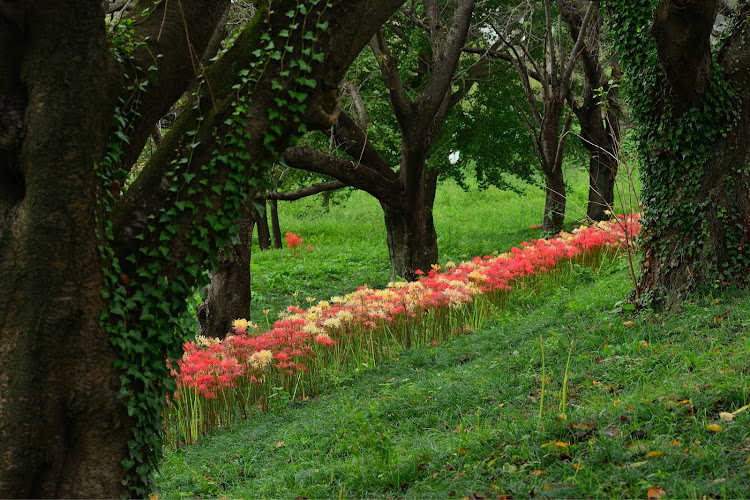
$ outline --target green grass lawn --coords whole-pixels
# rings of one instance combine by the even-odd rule
[[[718,413],[736,411],[750,399],[750,297],[729,290],[685,304],[681,314],[670,316],[648,313],[631,316],[615,307],[631,288],[622,258],[596,273],[583,268],[556,289],[537,295],[520,290],[506,310],[489,321],[480,331],[444,344],[400,353],[399,358],[346,378],[312,401],[281,404],[276,410],[206,438],[196,445],[168,452],[159,477],[162,497],[352,497],[415,498],[642,497],[661,489],[670,497],[746,497],[750,489],[750,411],[740,412],[732,422],[721,421]],[[563,392],[565,367],[570,354],[569,379]]]
[[[722,420],[719,413],[740,410],[750,400],[750,298],[746,292],[719,290],[685,304],[680,314],[630,313],[617,307],[632,288],[624,258],[595,271],[578,268],[573,276],[541,293],[521,289],[512,293],[510,304],[476,332],[444,344],[398,353],[398,358],[332,381],[323,394],[308,401],[294,401],[279,391],[273,410],[203,439],[199,444],[167,452],[159,477],[160,497],[404,498],[651,497],[746,497],[750,491],[750,411],[740,411],[730,423]],[[263,308],[275,311],[297,300],[304,306],[307,295],[322,299],[349,291],[364,283],[383,287],[389,274],[380,209],[367,195],[355,192],[345,204],[323,214],[313,199],[281,208],[283,230],[299,232],[315,249],[294,259],[286,250],[253,253],[254,320],[263,323]],[[539,234],[528,227],[539,222],[542,197],[531,189],[526,197],[494,191],[467,194],[450,184],[440,190],[435,212],[442,260],[458,260],[502,250]],[[585,189],[577,189],[572,196],[582,201]],[[585,186],[585,177],[579,173],[577,184]]]
[[[364,284],[379,288],[385,287],[389,281],[390,269],[382,209],[373,197],[361,191],[353,191],[344,201],[331,206],[328,212],[323,211],[319,197],[279,203],[279,214],[282,232],[298,232],[313,249],[312,253],[303,249],[295,258],[288,249],[259,251],[256,240],[253,249],[251,269],[253,285],[251,319],[263,325],[267,319],[262,310],[269,310],[268,319],[272,324],[278,311],[296,302],[305,307],[307,296],[322,300],[351,291]],[[466,260],[498,250],[502,252],[526,240],[540,237],[540,229],[530,229],[542,221],[544,202],[543,190],[533,186],[525,186],[523,195],[496,189],[464,191],[450,180],[438,186],[434,214],[441,263]],[[566,225],[569,229],[585,217],[588,175],[584,170],[569,168],[566,174],[570,186]]]

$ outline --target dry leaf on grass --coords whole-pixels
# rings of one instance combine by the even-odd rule
[[[662,488],[656,487],[650,487],[647,492],[647,496],[648,500],[658,500],[662,498],[666,493],[665,492]]]

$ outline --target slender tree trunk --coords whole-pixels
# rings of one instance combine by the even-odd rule
[[[231,324],[234,319],[243,318],[250,319],[251,287],[251,278],[250,269],[253,220],[250,214],[250,209],[247,204],[243,210],[243,218],[236,221],[239,228],[240,243],[232,246],[228,254],[224,253],[219,255],[216,269],[210,272],[211,283],[206,288],[206,297],[199,307],[198,314],[201,335],[212,337],[223,338],[231,331]]]
[[[561,135],[559,130],[563,104],[559,102],[547,102],[545,108],[544,121],[542,125],[540,137],[541,149],[540,154],[541,164],[545,177],[545,206],[542,227],[542,231],[546,233],[557,233],[562,230],[566,207],[566,196],[562,165],[562,153],[564,149],[565,137]],[[568,127],[564,126],[563,132]]]
[[[270,216],[271,220],[271,229],[272,235],[273,245],[275,249],[281,249],[283,245],[282,240],[279,218],[278,213],[278,200],[274,199],[268,200]]]
[[[566,194],[562,168],[547,168],[545,172],[545,187],[546,191],[545,202],[545,209],[542,227],[543,232],[556,234],[562,230],[565,215],[566,203]]]
[[[257,231],[259,243],[260,251],[269,250],[271,246],[271,238],[268,220],[268,213],[266,200],[262,200],[260,207],[254,206],[255,210],[254,219],[257,224]]]

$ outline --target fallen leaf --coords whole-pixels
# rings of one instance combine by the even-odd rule
[[[569,446],[569,444],[564,442],[560,442],[559,441],[552,443],[556,446],[562,448],[568,448]]]
[[[750,464],[750,457],[749,455],[745,462],[746,464]]]
[[[712,432],[720,432],[724,429],[723,428],[721,425],[717,424],[710,424],[706,426],[707,430],[711,431]]]
[[[635,468],[640,467],[648,463],[647,461],[638,461],[640,462],[635,462],[631,464],[625,465],[624,468]]]
[[[673,440],[669,443],[673,446],[681,446],[681,442],[679,440],[675,439],[676,440]]]
[[[650,442],[642,440],[637,440],[639,441],[635,441],[628,445],[628,451],[632,454],[643,453],[647,451],[650,447]]]
[[[648,500],[658,500],[662,498],[666,493],[664,490],[658,487],[650,487],[647,492],[647,496]]]
[[[532,475],[537,476],[544,475],[548,473],[548,471],[544,470],[534,470],[529,473]]]
[[[467,455],[469,452],[469,450],[463,447],[459,449],[459,454],[463,456]]]
[[[665,454],[665,452],[657,450],[656,450],[648,452],[645,456],[647,458],[654,458],[659,457]]]
[[[574,463],[573,462],[572,467],[577,470],[581,470],[584,469],[584,465],[583,465],[580,463]]]
[[[625,321],[624,323],[623,321],[623,326],[628,327],[632,327],[635,323],[632,321]]]
[[[276,449],[277,448],[281,448],[280,447],[284,446],[285,443],[282,441],[280,441],[275,444]]]
[[[719,416],[722,420],[726,422],[730,422],[734,419],[735,415],[733,413],[725,412],[721,412],[720,411]]]
[[[613,437],[619,435],[620,435],[621,432],[619,428],[614,426],[609,426],[603,430],[603,433],[608,436]]]

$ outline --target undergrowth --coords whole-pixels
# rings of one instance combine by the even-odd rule
[[[644,497],[660,494],[672,497],[743,497],[750,488],[750,411],[741,411],[728,423],[719,414],[739,410],[750,400],[750,301],[746,293],[722,289],[684,306],[681,314],[668,317],[650,312],[635,314],[616,306],[632,287],[622,258],[596,272],[584,268],[554,290],[513,294],[508,307],[476,333],[441,344],[402,352],[398,359],[338,380],[325,394],[309,401],[286,401],[275,410],[204,439],[197,445],[169,452],[158,479],[163,497],[349,497],[458,498],[567,497]]]

